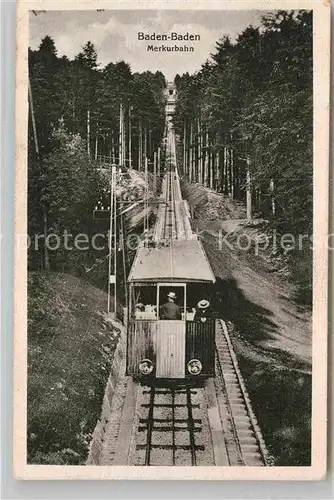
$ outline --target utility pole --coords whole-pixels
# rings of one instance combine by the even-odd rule
[[[122,167],[123,165],[123,154],[124,156],[123,149],[123,131],[124,133],[123,124],[123,105],[121,100],[120,105],[119,124],[119,155],[118,161],[120,166]]]
[[[146,234],[148,230],[148,159],[145,155],[145,188],[144,215],[144,233],[146,239]]]
[[[121,212],[120,218],[120,222],[121,226],[120,231],[120,239],[122,247],[123,272],[124,287],[125,293],[125,298],[126,316],[127,318],[128,309],[129,305],[128,304],[128,299],[127,278],[127,265],[126,260],[125,245],[124,228],[124,224],[123,215]],[[126,322],[123,323],[126,325]]]
[[[129,151],[128,155],[129,161],[129,168],[131,171],[132,167],[132,134],[131,115],[131,106],[129,106],[128,117],[129,124],[128,125],[128,134],[129,138],[128,139]]]
[[[158,173],[159,178],[161,174],[161,149],[159,145],[158,150],[157,161]]]
[[[113,197],[114,203],[113,207],[114,225],[114,272],[113,270],[114,278],[114,315],[116,320],[117,314],[117,206],[116,189],[117,175],[115,171],[114,178],[114,182]]]
[[[125,166],[126,164],[125,157],[126,159],[126,130],[125,115],[124,110],[122,105],[122,166]]]
[[[115,164],[116,160],[115,148],[114,141],[114,131],[112,128],[110,138],[111,142],[110,159],[112,164]]]
[[[110,313],[111,303],[111,285],[114,285],[114,313],[116,318],[116,308],[117,304],[116,293],[116,278],[117,264],[116,260],[117,252],[117,244],[116,246],[117,239],[116,230],[117,232],[116,223],[116,197],[115,193],[116,175],[116,165],[113,163],[111,171],[110,194],[110,216],[109,239],[108,243],[109,245],[109,250],[108,273],[108,297],[107,312]],[[114,261],[113,274],[111,274],[112,268],[112,260]]]

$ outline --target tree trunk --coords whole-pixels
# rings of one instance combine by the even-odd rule
[[[114,131],[112,131],[112,163],[115,164],[116,162],[116,155],[114,139]]]
[[[151,160],[152,152],[152,131],[150,127],[148,134],[148,156]]]
[[[94,154],[95,161],[97,161],[98,151],[98,123],[97,126],[95,141],[95,156]]]
[[[215,190],[219,192],[220,191],[221,181],[220,162],[220,151],[218,150],[215,155],[216,156],[215,163]]]
[[[142,122],[140,118],[139,122],[139,126],[138,143],[138,170],[141,171],[142,169],[142,136],[143,132],[142,127]]]
[[[227,159],[226,146],[224,146],[223,153],[223,192],[225,195],[228,191],[227,184],[228,179],[227,178]]]
[[[132,134],[131,115],[131,108],[129,105],[129,110],[128,119],[129,123],[128,124],[128,147],[129,151],[128,155],[129,159],[129,169],[132,169]]]
[[[275,201],[274,192],[275,187],[274,185],[274,181],[271,177],[270,183],[271,199],[271,209],[272,215],[275,215],[276,213],[276,205]]]
[[[153,170],[153,189],[154,195],[156,195],[157,185],[157,178],[156,180],[157,172],[157,154],[158,153],[154,152]]]
[[[42,205],[43,215],[43,221],[44,241],[44,268],[45,272],[50,270],[50,266],[48,248],[47,243],[48,229],[47,216],[47,212],[44,204]]]
[[[183,140],[183,174],[185,175],[186,179],[188,174],[187,169],[187,152],[186,143],[187,139],[186,128],[186,121],[184,121]]]
[[[143,155],[146,160],[147,156],[147,129],[145,126],[144,133],[144,150]]]
[[[197,154],[198,152],[197,161],[197,182],[201,184],[203,183],[203,159],[202,138],[202,133],[200,119],[198,119],[197,122]]]
[[[208,143],[209,139],[208,136],[208,132],[206,132],[205,135],[205,148],[204,152],[205,156],[204,165],[204,183],[205,187],[208,187],[209,185],[209,154]]]
[[[252,218],[252,200],[251,187],[252,189],[251,182],[250,165],[250,161],[249,157],[247,157],[246,178],[246,204],[247,216],[247,220],[251,220]]]
[[[88,110],[87,113],[87,153],[90,160],[90,110]]]
[[[230,149],[229,144],[226,148],[226,152],[227,158],[226,160],[227,164],[227,188],[228,196],[231,196],[231,174],[230,155]]]
[[[231,174],[231,198],[234,199],[235,195],[235,181],[234,162],[234,152],[232,147],[230,147],[230,156]]]

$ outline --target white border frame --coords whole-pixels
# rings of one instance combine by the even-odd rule
[[[216,0],[187,0],[182,3],[174,0],[135,0],[131,1],[77,0],[18,0],[17,15],[16,88],[16,173],[14,255],[14,417],[14,470],[17,478],[34,479],[142,479],[261,480],[311,480],[324,478],[326,470],[327,400],[328,268],[328,236],[329,116],[330,6],[328,0],[265,0],[227,0],[223,2]],[[312,465],[307,467],[183,467],[69,466],[26,465],[27,391],[26,387],[27,359],[27,310],[26,306],[27,298],[27,255],[20,236],[27,234],[27,144],[26,137],[28,110],[27,90],[28,72],[28,42],[29,10],[93,10],[98,8],[124,10],[143,9],[190,10],[313,9],[314,89],[314,276],[313,336],[312,429]]]

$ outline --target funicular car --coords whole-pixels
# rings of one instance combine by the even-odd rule
[[[129,290],[129,301],[127,343],[127,374],[135,378],[187,380],[195,378],[200,379],[214,376],[215,352],[215,321],[213,311],[198,315],[198,304],[212,304],[212,295],[215,278],[201,243],[195,235],[192,239],[182,240],[177,239],[160,242],[143,243],[138,249],[128,278]]]

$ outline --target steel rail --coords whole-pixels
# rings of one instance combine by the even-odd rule
[[[152,445],[152,436],[154,425],[154,417],[153,419],[154,409],[155,389],[156,388],[152,387],[150,392],[150,396],[149,411],[147,423],[147,439],[146,443],[145,460],[145,465],[147,466],[151,465],[150,464]]]
[[[190,441],[192,465],[195,466],[197,465],[196,456],[195,431],[194,433],[195,425],[192,410],[191,392],[190,388],[187,388],[186,391],[187,400],[188,418],[188,428]]]
[[[176,449],[175,434],[176,427],[175,422],[175,390],[173,389],[171,390],[172,396],[172,444],[173,448],[172,453],[172,460],[174,466],[175,464],[175,453]]]
[[[268,461],[269,454],[265,443],[259,426],[255,415],[253,411],[246,387],[244,383],[243,378],[238,365],[237,359],[229,334],[226,324],[222,319],[219,319],[223,331],[223,335],[227,343],[229,353],[232,363],[235,374],[237,378],[239,387],[241,392],[243,401],[245,405],[246,410],[251,423],[255,438],[258,446],[259,452],[262,458],[264,465],[269,465],[269,459]],[[225,383],[223,373],[222,367],[220,366],[221,373],[223,382]]]

